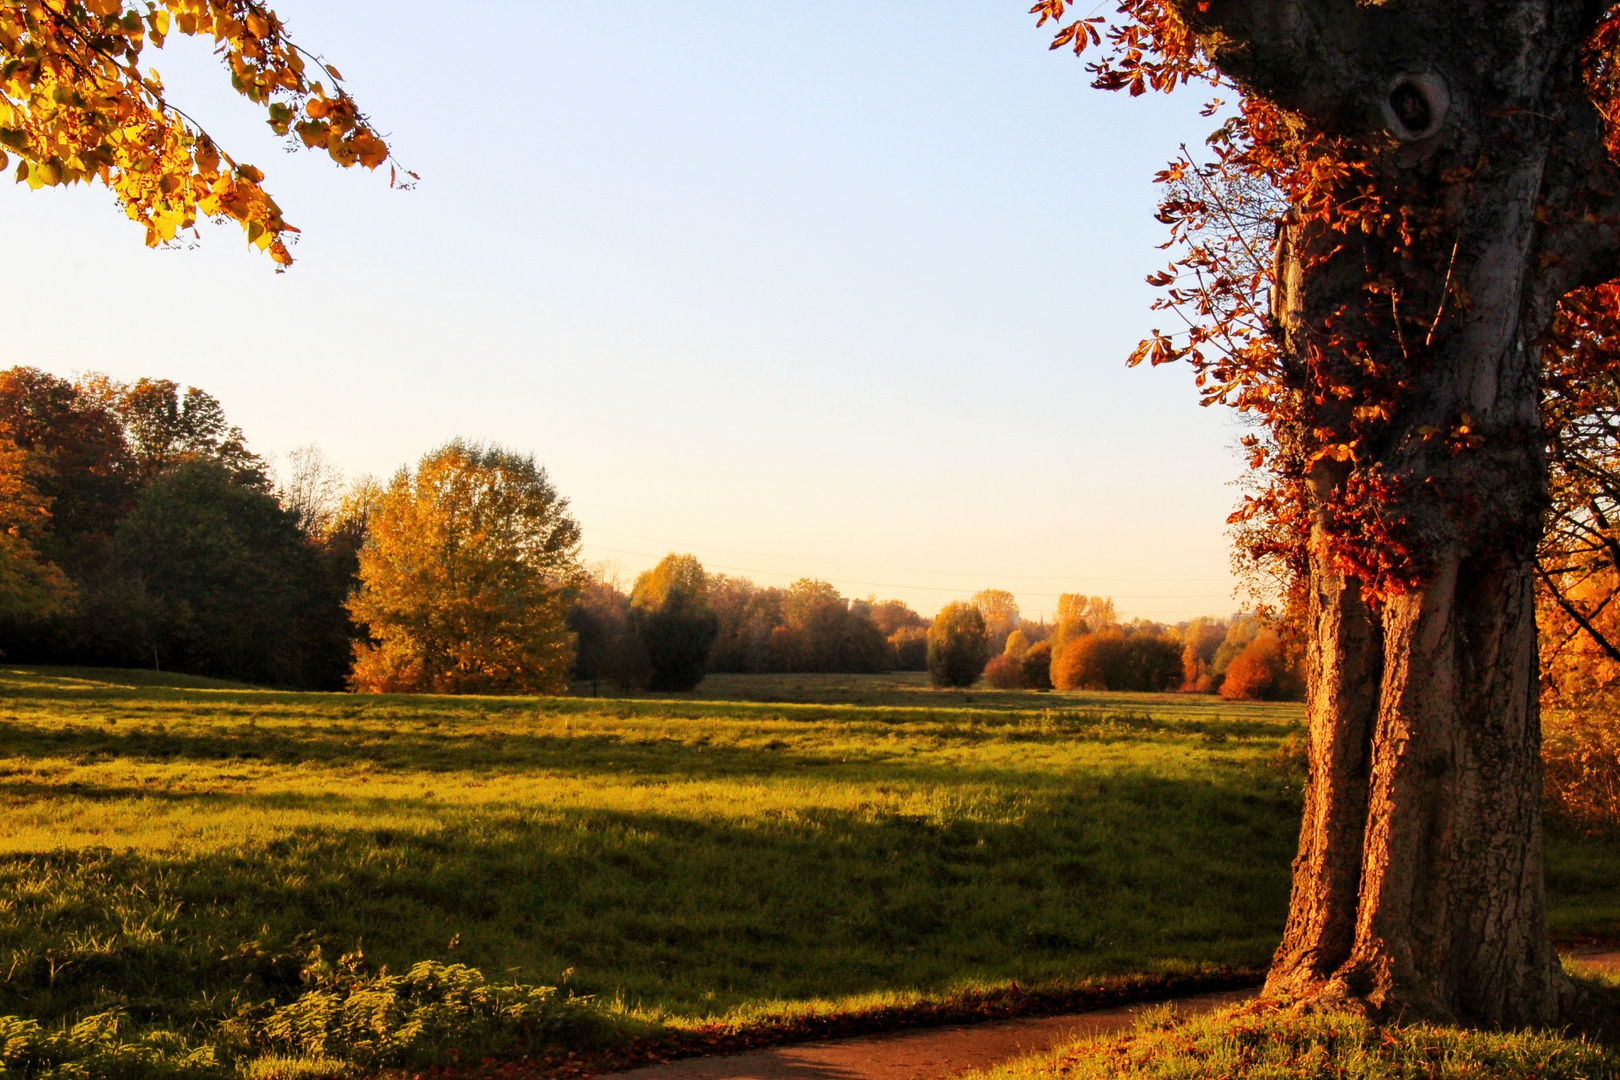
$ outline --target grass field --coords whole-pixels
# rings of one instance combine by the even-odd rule
[[[0,838],[0,1012],[43,1024],[28,1046],[89,1015],[152,1044],[155,1066],[223,1075],[271,1049],[342,1062],[406,1060],[405,1051],[349,1051],[309,1010],[391,994],[394,1027],[413,1000],[482,1012],[498,1049],[511,1016],[549,1016],[555,1038],[609,1041],[720,1016],[738,1022],[812,1001],[832,1010],[1018,984],[1030,988],[1101,976],[1263,965],[1281,929],[1302,781],[1298,708],[1175,696],[934,692],[913,677],[716,677],[686,700],[379,697],[277,693],[132,672],[0,668],[0,792],[7,826]],[[1620,849],[1553,838],[1548,858],[1555,919],[1564,932],[1608,933],[1620,924]],[[376,978],[424,962],[468,965],[510,988],[482,998],[437,967],[407,986]],[[584,1009],[524,997],[529,986],[558,984],[597,1001]],[[445,1035],[417,1055],[439,1055],[460,1036]]]

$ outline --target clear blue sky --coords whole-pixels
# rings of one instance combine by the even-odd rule
[[[38,192],[0,183],[9,257],[1,261],[10,363],[171,378],[215,393],[261,454],[314,442],[348,472],[385,474],[457,434],[534,452],[578,511],[591,559],[614,558],[631,574],[672,548],[767,583],[819,575],[853,595],[899,596],[925,612],[988,585],[1012,589],[1030,617],[1049,612],[1059,591],[1113,594],[1124,614],[1170,619],[1234,609],[1224,519],[1236,498],[1231,416],[1197,407],[1186,370],[1126,371],[1122,359],[1157,317],[1143,275],[1164,263],[1151,176],[1178,147],[1207,133],[1197,91],[1134,100],[1089,89],[1081,61],[1049,51],[1024,2],[828,0],[798,7],[704,0],[631,7],[546,0],[459,3],[285,0],[277,5],[300,41],[328,56],[422,182],[409,194],[310,154],[288,155],[195,42],[151,54],[171,92],[239,157],[261,165],[289,219],[304,230],[294,269],[278,277],[232,227],[206,227],[195,250],[150,252],[101,188]]]

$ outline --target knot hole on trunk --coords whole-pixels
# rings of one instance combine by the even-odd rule
[[[1390,86],[1381,104],[1386,128],[1399,141],[1410,142],[1428,138],[1440,132],[1450,104],[1446,83],[1434,73],[1408,74],[1399,75]]]

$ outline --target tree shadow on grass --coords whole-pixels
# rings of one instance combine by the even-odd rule
[[[326,799],[327,808],[376,825],[297,829],[277,839],[189,857],[100,851],[13,856],[0,861],[0,891],[15,901],[0,917],[0,957],[10,956],[0,1010],[48,1019],[118,1006],[181,1023],[224,1016],[243,1001],[294,994],[305,953],[317,942],[331,955],[361,947],[372,961],[399,969],[421,959],[458,960],[529,981],[553,981],[572,968],[574,989],[699,1015],[757,1002],[942,989],[972,981],[1036,983],[1057,978],[1263,960],[1281,927],[1295,824],[1286,806],[1237,802],[1216,786],[1138,777],[1082,793],[1036,792],[1019,823],[1002,823],[808,807],[740,820],[572,807],[449,809],[442,824],[406,828],[362,799]],[[226,817],[263,812],[257,796],[211,796]]]
[[[908,760],[918,742],[891,746],[878,739],[855,745],[831,732],[822,749],[777,739],[742,743],[718,743],[693,732],[602,733],[519,730],[465,732],[336,723],[308,727],[211,724],[196,719],[155,730],[140,726],[94,725],[45,726],[14,719],[0,719],[0,752],[16,758],[67,758],[82,762],[117,759],[139,763],[258,761],[275,765],[369,766],[384,769],[500,774],[560,770],[579,774],[674,779],[763,777],[852,765],[865,771],[892,763],[913,780],[959,779],[978,768],[1012,781],[1019,770],[1006,764],[940,767]],[[1165,725],[1148,716],[1059,717],[1040,725],[1010,730],[946,724],[922,734],[930,747],[980,745],[993,740],[1032,746],[1061,747],[1077,743],[1183,742],[1196,748],[1253,733],[1244,727]]]

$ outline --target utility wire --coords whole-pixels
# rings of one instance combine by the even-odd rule
[[[837,578],[830,583],[897,590],[960,593],[963,589],[939,586],[912,585]],[[1134,595],[1113,595],[1111,599],[1122,600],[1204,600],[1212,598],[1212,593],[1170,595],[1162,594]],[[745,574],[755,574],[780,577],[791,577],[788,573],[713,563],[709,563],[710,568]],[[581,546],[593,550],[657,560],[662,556],[585,543]],[[1065,594],[1027,592],[1020,590],[1019,595],[1032,598],[1056,598]],[[1203,579],[1182,579],[1187,580],[1207,580]]]

